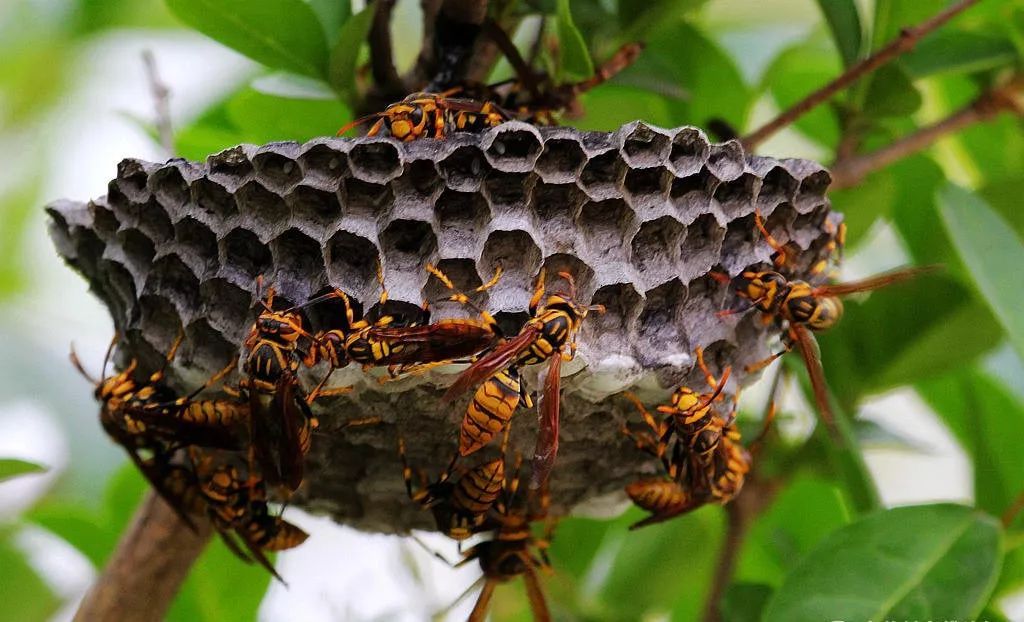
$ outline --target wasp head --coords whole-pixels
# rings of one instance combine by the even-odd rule
[[[411,102],[401,102],[388,106],[382,114],[382,120],[390,135],[397,139],[404,141],[411,141],[423,135],[426,129],[426,115],[424,110],[427,105],[434,106],[433,100],[415,100]]]

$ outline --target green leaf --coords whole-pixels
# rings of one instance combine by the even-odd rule
[[[978,33],[959,30],[940,30],[919,43],[913,50],[901,59],[901,63],[912,79],[917,79],[939,74],[967,74],[987,71],[1012,64],[1020,59],[1018,51],[1012,42],[1006,38],[988,33]]]
[[[678,16],[691,13],[703,7],[710,0],[652,0],[648,2],[638,3],[633,0],[618,0],[617,12],[619,19],[620,29],[616,37],[617,42],[624,43],[648,38],[652,31],[665,23],[665,16]]]
[[[764,608],[772,596],[774,590],[769,585],[753,583],[733,583],[727,588],[720,604],[722,622],[760,622]]]
[[[922,276],[910,282],[876,291],[863,303],[847,298],[844,318],[834,329],[818,336],[826,376],[831,380],[830,387],[848,410],[863,397],[958,369],[996,346],[1003,336],[997,325],[986,321],[988,314],[984,306],[971,296],[969,289],[944,274]]]
[[[338,101],[288,99],[267,95],[251,90],[243,90],[227,103],[227,115],[238,129],[240,142],[259,144],[275,141],[295,140],[300,142],[319,136],[334,136],[337,130],[351,115],[348,109]]]
[[[573,21],[569,0],[558,0],[556,16],[556,29],[560,46],[559,50],[556,77],[559,83],[584,80],[592,76],[594,72],[594,66],[585,40]]]
[[[968,507],[943,504],[900,508],[877,513],[844,528],[830,536],[800,562],[771,600],[764,615],[764,622],[804,622],[841,619],[855,620],[972,618],[983,608],[998,576],[1002,555],[1002,533],[997,521]]]
[[[584,116],[573,121],[574,126],[582,130],[611,131],[629,122],[641,119],[650,124],[663,127],[670,127],[675,125],[671,111],[672,104],[663,96],[653,93],[648,90],[616,84],[607,84],[596,90],[584,95],[582,99],[585,112]],[[629,101],[628,105],[622,104]]]
[[[1004,219],[1008,222],[1018,236],[1024,239],[1024,210],[1020,209],[1020,200],[1024,193],[1024,176],[1019,178],[1001,179],[978,190],[978,194]]]
[[[862,183],[846,188],[832,191],[830,195],[834,208],[842,214],[847,228],[847,245],[854,248],[858,242],[880,218],[886,218],[895,204],[898,191],[898,185],[895,180],[896,176],[890,169],[886,168],[869,175]]]
[[[57,612],[60,603],[48,586],[25,559],[23,554],[9,542],[10,532],[0,533],[0,602],[4,603],[0,611],[0,622],[24,622],[48,620]]]
[[[352,9],[350,0],[306,0],[317,16],[323,28],[328,44],[333,45],[337,40],[342,25],[350,18]]]
[[[827,21],[832,34],[845,66],[849,67],[857,62],[862,48],[862,27],[856,3],[852,0],[818,0],[818,4]]]
[[[782,51],[766,70],[762,82],[770,93],[779,109],[786,109],[807,96],[809,85],[819,85],[827,83],[842,71],[841,63],[824,37],[820,35],[796,44]],[[839,124],[834,106],[824,105],[815,108],[799,118],[794,124],[795,128],[810,139],[821,145],[833,146],[839,141]]]
[[[327,81],[342,97],[351,103],[357,95],[355,78],[356,66],[360,49],[366,40],[373,21],[374,9],[370,6],[349,18],[342,27],[337,41],[330,52]]]
[[[906,117],[916,112],[922,103],[922,97],[913,84],[906,71],[896,64],[891,64],[881,68],[873,74],[867,92],[862,110],[865,116],[877,119]]]
[[[269,67],[286,70],[314,77],[325,77],[327,65],[327,46],[322,27],[313,9],[302,0],[166,0],[167,5],[175,15],[187,24],[206,35]]]
[[[321,80],[286,72],[277,72],[257,77],[251,82],[251,86],[254,90],[263,94],[290,99],[302,99],[332,101],[336,99],[336,95],[327,83]]]
[[[34,221],[32,216],[37,213],[39,196],[39,180],[33,175],[29,175],[21,183],[17,183],[6,191],[0,190],[0,220],[3,224],[0,228],[0,246],[3,250],[4,259],[0,264],[0,302],[23,290],[27,284],[29,276],[23,255],[26,238]],[[0,98],[4,94],[0,90]]]
[[[258,620],[257,612],[271,580],[270,574],[258,564],[247,564],[231,553],[219,538],[215,538],[193,567],[167,615],[167,620],[174,622],[193,622],[197,621],[216,622],[223,620]]]
[[[939,191],[939,210],[948,232],[973,281],[989,306],[1004,328],[1018,353],[1024,356],[1024,290],[1021,286],[1021,268],[1024,264],[1024,245],[1007,223],[978,196],[952,184],[948,184]]]
[[[16,459],[0,458],[0,482],[22,475],[36,473],[41,473],[47,471],[46,467],[27,461]]]

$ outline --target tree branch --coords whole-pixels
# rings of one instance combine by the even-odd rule
[[[1024,84],[1024,80],[1016,79],[999,88],[984,93],[970,104],[942,120],[921,128],[915,132],[885,147],[869,153],[839,159],[831,169],[833,178],[832,189],[845,188],[858,184],[869,174],[902,159],[925,149],[942,137],[959,131],[974,124],[989,121],[1003,112],[1011,112],[1018,115],[1024,115],[1024,111],[1016,101],[1016,96]]]
[[[169,89],[161,80],[158,74],[155,58],[151,50],[143,50],[142,57],[147,79],[153,99],[155,114],[155,123],[160,143],[168,157],[172,157],[174,153],[172,125],[170,119],[169,99],[170,93]]]
[[[394,63],[390,24],[396,0],[375,0],[375,12],[369,35],[370,59],[370,67],[375,89],[382,94],[386,94],[385,99],[392,100],[401,97],[406,89]]]
[[[903,29],[898,37],[872,55],[850,68],[837,78],[820,89],[812,93],[758,129],[740,140],[746,149],[752,150],[779,131],[790,125],[806,113],[828,100],[866,75],[874,71],[903,54],[912,50],[921,38],[940,27],[962,12],[978,2],[978,0],[962,0],[918,25]]]
[[[137,511],[132,523],[122,536],[117,548],[103,572],[82,601],[74,618],[75,622],[87,622],[99,620],[115,620],[119,622],[144,622],[163,618],[191,567],[208,542],[212,530],[207,520],[196,520],[197,531],[192,531],[159,496],[150,490]]]

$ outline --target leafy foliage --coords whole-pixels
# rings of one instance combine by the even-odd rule
[[[1005,619],[999,600],[1024,586],[1024,518],[1003,529],[995,522],[1024,488],[1024,409],[1019,388],[984,367],[993,350],[1010,343],[1010,356],[1024,356],[1024,320],[1020,268],[1024,263],[1024,131],[1019,117],[1005,116],[969,127],[830,196],[849,224],[849,255],[855,257],[880,234],[894,233],[900,247],[882,263],[943,264],[942,273],[847,301],[846,318],[820,340],[823,363],[853,446],[839,453],[824,433],[776,438],[765,450],[759,475],[771,483],[771,501],[751,522],[720,605],[723,621],[787,620],[972,618]],[[644,40],[647,48],[633,67],[583,97],[584,116],[567,121],[582,128],[608,130],[638,117],[658,125],[732,126],[739,134],[754,129],[772,108],[785,109],[915,24],[948,7],[948,0],[819,0],[815,3],[779,2],[779,11],[700,1],[523,0],[491,3],[517,26],[544,15],[548,34],[559,46],[540,45],[539,59],[558,82],[586,79],[598,63],[627,41]],[[175,132],[178,154],[198,160],[232,145],[328,136],[354,115],[369,87],[364,68],[373,4],[358,12],[344,0],[69,0],[64,22],[26,4],[5,14],[16,27],[1,23],[0,138],[40,125],[68,93],[85,46],[116,28],[188,26],[258,63],[262,67]],[[779,157],[809,150],[824,161],[881,148],[951,114],[1021,70],[1024,51],[1024,7],[1019,2],[983,2],[916,44],[915,49],[798,119],[769,149]],[[633,533],[624,528],[639,517],[635,510],[613,520],[566,519],[550,549],[557,572],[544,580],[557,617],[594,620],[698,618],[709,592],[726,526],[721,508],[705,508],[684,518]],[[875,493],[857,437],[859,409],[873,395],[908,386],[916,391],[962,446],[973,468],[974,506],[931,505],[874,511]],[[84,507],[52,494],[18,519],[62,537],[96,566],[104,564],[142,492],[142,481],[132,469],[122,469],[107,483],[108,494],[97,507]],[[218,542],[205,553],[172,609],[171,620],[253,619],[269,579],[261,569],[240,565]],[[25,251],[44,178],[41,172],[0,186],[0,303],[13,300],[35,283]],[[16,526],[0,533],[0,619],[49,619],[61,604],[15,543]],[[521,589],[498,590],[494,611],[498,620],[528,619]],[[413,58],[420,42],[396,37],[395,57]],[[31,467],[0,460],[0,481]],[[745,494],[767,494],[760,481]]]

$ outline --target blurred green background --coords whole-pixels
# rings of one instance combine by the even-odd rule
[[[767,507],[753,519],[720,609],[725,621],[920,618],[1024,619],[1024,520],[1003,527],[997,520],[1024,487],[1024,209],[1024,134],[1020,115],[1007,113],[956,132],[831,197],[850,227],[844,278],[856,278],[905,263],[943,263],[943,275],[851,300],[844,322],[819,340],[831,390],[857,442],[855,451],[839,452],[815,428],[799,382],[787,384],[777,436],[763,456],[754,495],[772,491]],[[112,330],[107,314],[52,252],[41,207],[49,200],[100,196],[122,156],[162,159],[141,52],[151,50],[170,98],[176,152],[197,159],[235,144],[329,136],[349,118],[364,85],[352,71],[368,54],[359,43],[369,21],[361,3],[336,0],[12,0],[0,6],[0,277],[0,600],[0,620],[67,619],[140,499],[144,485],[98,427],[91,389],[66,362],[72,339],[89,367],[96,370]],[[724,121],[743,135],[912,25],[948,6],[943,0],[657,0],[507,0],[493,4],[519,19],[516,41],[527,44],[540,25],[563,35],[563,55],[544,61],[559,79],[585,78],[588,57],[565,42],[575,29],[598,62],[624,42],[643,38],[648,46],[637,65],[584,97],[585,116],[566,123],[606,131],[637,118],[666,127]],[[239,563],[218,542],[204,555],[174,606],[172,620],[274,620],[421,620],[450,603],[476,576],[474,567],[454,573],[400,539],[358,533],[289,511],[313,535],[309,544],[277,558],[291,589],[270,585],[265,572]],[[866,154],[951,115],[981,94],[1019,77],[1024,50],[1024,2],[984,0],[898,60],[804,117],[760,147],[758,153],[835,161],[837,149]],[[701,617],[726,525],[725,510],[710,506],[669,524],[626,534],[637,512],[610,519],[570,518],[561,524],[552,551],[556,573],[544,580],[556,619],[689,621]],[[393,20],[395,56],[401,70],[411,65],[420,45],[419,2],[400,0]],[[498,620],[529,619],[521,585],[499,588],[493,615]],[[749,390],[742,421],[756,428],[767,388]],[[493,80],[511,76],[507,63],[497,64]],[[435,538],[431,543],[454,557],[451,545]],[[45,472],[15,477],[35,463]],[[786,364],[801,377],[799,359]]]

